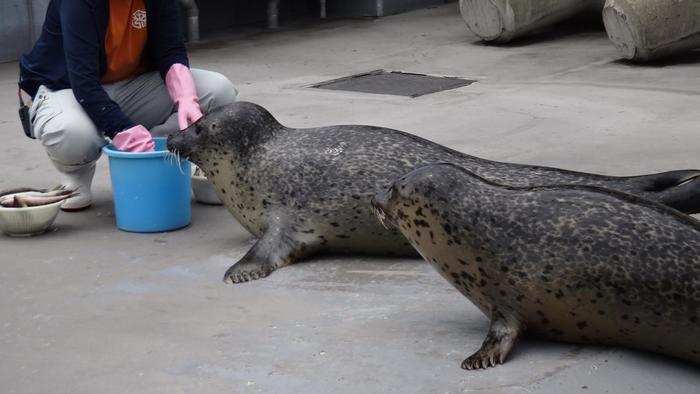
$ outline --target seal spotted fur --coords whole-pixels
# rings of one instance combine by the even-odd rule
[[[503,362],[518,336],[525,332],[558,341],[620,345],[664,353],[700,364],[700,222],[666,206],[630,195],[601,188],[582,186],[562,186],[519,188],[496,185],[452,164],[439,164],[417,169],[395,182],[387,192],[378,194],[372,201],[376,214],[385,225],[399,229],[419,252],[446,279],[491,319],[491,327],[481,349],[461,363],[464,369],[486,368]]]
[[[641,195],[690,211],[700,211],[700,170],[680,171],[637,177],[609,177],[535,166],[500,163],[466,155],[404,132],[371,126],[336,126],[305,129],[292,129],[279,124],[267,110],[253,103],[239,102],[215,109],[184,131],[168,138],[168,148],[188,158],[201,168],[213,183],[220,199],[237,220],[259,240],[241,260],[226,272],[226,281],[239,282],[265,277],[277,268],[320,252],[341,253],[416,255],[400,233],[387,231],[381,227],[370,211],[369,201],[374,194],[388,186],[394,179],[419,166],[437,162],[452,162],[473,170],[483,177],[509,184],[523,186],[537,184],[562,183],[601,185]]]

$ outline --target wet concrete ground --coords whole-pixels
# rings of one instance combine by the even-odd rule
[[[466,372],[458,368],[461,360],[479,348],[489,324],[486,318],[422,261],[373,258],[324,258],[282,269],[265,280],[234,286],[222,284],[221,275],[251,246],[252,238],[220,207],[194,205],[192,226],[174,233],[143,235],[120,232],[115,228],[106,159],[100,161],[94,187],[95,203],[89,211],[60,215],[52,232],[32,239],[0,239],[0,393],[236,393],[394,392],[398,393],[515,392],[560,393],[692,393],[700,391],[698,368],[665,357],[616,348],[579,346],[524,339],[505,365],[487,371]],[[540,164],[608,174],[627,175],[699,166],[700,52],[650,67],[622,63],[601,29],[568,27],[500,48],[482,44],[464,27],[455,4],[445,6],[382,19],[296,24],[272,33],[238,32],[192,48],[192,66],[223,72],[239,87],[242,99],[261,103],[287,125],[299,127],[349,123],[371,124],[404,130],[469,153],[497,160]],[[15,112],[16,63],[0,65],[0,189],[20,185],[49,186],[58,181],[38,142],[23,138]],[[479,79],[475,85],[415,99],[308,89],[309,84],[380,68]]]

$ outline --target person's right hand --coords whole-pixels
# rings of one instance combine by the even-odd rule
[[[143,125],[138,125],[118,133],[112,140],[112,145],[121,151],[128,152],[152,152],[155,148],[155,144],[149,131]]]

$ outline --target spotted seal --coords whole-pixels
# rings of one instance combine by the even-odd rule
[[[482,347],[462,363],[464,369],[485,368],[503,363],[518,336],[525,333],[565,342],[620,345],[659,352],[700,364],[700,222],[667,206],[621,192],[586,186],[552,186],[521,188],[497,185],[453,164],[438,164],[420,168],[397,180],[387,192],[380,193],[372,199],[373,210],[387,227],[399,229],[419,252],[446,279],[491,319],[491,326]]]
[[[238,102],[214,110],[184,131],[168,138],[168,149],[190,159],[205,172],[225,206],[244,227],[259,239],[246,255],[226,272],[225,281],[241,282],[264,277],[277,268],[318,253],[347,253],[416,255],[399,232],[385,231],[370,211],[369,201],[375,193],[384,189],[394,179],[419,166],[437,162],[452,162],[473,170],[483,177],[514,185],[526,185],[552,183],[595,184],[639,194],[685,210],[700,211],[700,170],[678,171],[645,176],[622,178],[588,174],[543,167],[494,162],[467,155],[404,132],[372,126],[336,126],[302,129],[287,128],[279,123],[267,110],[253,103]]]

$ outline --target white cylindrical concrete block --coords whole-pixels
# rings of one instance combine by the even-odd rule
[[[470,30],[485,41],[506,42],[539,28],[553,24],[563,20],[596,3],[602,5],[601,0],[460,0],[460,9],[462,16]]]
[[[624,58],[640,61],[646,61],[679,53],[694,48],[700,47],[700,1],[696,0],[608,0],[603,11],[603,18],[608,36]]]

